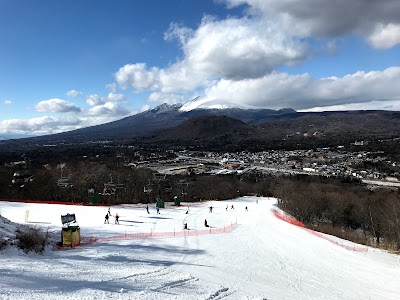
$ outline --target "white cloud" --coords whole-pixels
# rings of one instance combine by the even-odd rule
[[[179,94],[169,94],[154,92],[148,97],[148,101],[153,102],[166,103],[171,104],[175,104],[184,102],[184,101],[188,98],[183,95]]]
[[[400,24],[378,24],[373,32],[369,37],[369,41],[375,48],[379,48],[383,49],[390,48],[400,43]]]
[[[6,134],[10,133],[17,134],[29,134],[42,135],[63,132],[69,130],[76,129],[81,123],[79,119],[73,118],[58,119],[47,116],[42,117],[29,119],[15,119],[5,120],[0,122],[0,133]]]
[[[118,72],[116,72],[115,77],[116,81],[120,84],[120,86],[124,89],[128,87],[132,87],[139,91],[149,90],[153,90],[157,88],[159,75],[159,69],[154,67],[148,70],[145,63],[138,63],[136,64],[128,64],[120,68]]]
[[[102,104],[103,104],[102,97],[97,94],[92,94],[87,97],[86,102],[89,106],[96,106]]]
[[[106,97],[108,101],[110,101],[114,102],[121,101],[126,99],[125,95],[111,92],[106,96],[108,97]]]
[[[10,105],[14,102],[11,101],[13,100],[8,99],[4,100],[4,104],[9,105]]]
[[[97,106],[104,105],[108,102],[119,102],[125,100],[126,100],[126,95],[117,93],[111,92],[104,97],[99,96],[101,95],[95,94],[90,95],[86,98],[86,102],[89,106],[93,107]]]
[[[67,92],[66,95],[70,98],[75,98],[83,94],[82,92],[75,90],[71,90]]]
[[[309,109],[299,110],[299,112],[310,112],[333,111],[338,111],[361,110],[385,110],[400,111],[400,98],[399,100],[385,101],[373,101],[357,103],[351,103],[339,105],[335,105],[322,107],[314,107]]]
[[[151,109],[151,106],[147,105],[145,105],[141,107],[140,112],[143,112],[148,110]]]
[[[62,113],[77,112],[81,112],[81,109],[74,104],[70,102],[57,98],[53,98],[55,99],[52,99],[41,101],[37,104],[36,103],[35,109],[39,112],[49,112]]]
[[[238,80],[245,78],[257,78],[270,72],[279,65],[289,65],[304,60],[306,56],[306,47],[298,41],[282,34],[274,24],[261,19],[233,18],[219,21],[209,17],[205,17],[196,32],[173,23],[165,35],[170,39],[175,38],[179,40],[184,54],[184,58],[164,69],[154,68],[148,68],[144,63],[129,64],[122,67],[115,73],[115,79],[122,88],[131,87],[138,91],[148,90],[169,93],[192,90],[198,87],[208,85],[210,81],[221,78],[225,78]]]
[[[185,27],[181,24],[175,23],[171,23],[168,31],[164,33],[164,39],[168,41],[172,41],[174,39],[178,39],[182,46],[184,46],[190,38],[192,38],[195,32],[192,29]]]
[[[332,77],[319,79],[312,78],[309,74],[295,75],[291,75],[284,73],[273,73],[257,79],[248,79],[239,81],[227,80],[221,80],[211,87],[206,90],[205,95],[202,99],[206,107],[208,102],[213,103],[217,101],[235,104],[241,107],[266,108],[277,109],[288,107],[295,109],[309,109],[315,107],[321,107],[337,105],[343,105],[349,103],[360,103],[374,101],[392,101],[400,99],[400,85],[396,84],[400,81],[400,67],[393,67],[382,71],[378,71],[364,72],[360,71],[340,78],[336,77]]]
[[[106,87],[107,89],[114,93],[116,93],[117,86],[116,83],[109,83],[111,84],[107,84]]]
[[[70,102],[56,98],[39,102],[35,107],[38,112],[61,113],[66,113],[57,117],[51,116],[46,116],[38,118],[26,119],[18,119],[4,120],[0,122],[0,133],[15,134],[44,135],[68,131],[90,126],[102,124],[114,121],[126,116],[131,115],[132,111],[120,104],[127,104],[121,100],[125,100],[125,96],[111,92],[104,97],[94,94],[88,96],[86,101],[91,107],[88,109],[82,109]],[[72,112],[76,114],[69,114]]]
[[[109,118],[123,117],[129,115],[130,111],[114,102],[106,102],[106,103],[92,107],[87,111],[88,115],[93,116],[99,116]]]

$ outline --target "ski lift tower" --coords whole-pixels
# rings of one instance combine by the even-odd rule
[[[143,191],[147,196],[147,200],[149,204],[150,201],[150,196],[153,191],[153,185],[149,179],[148,184],[144,185]]]
[[[64,177],[63,174],[63,170],[65,166],[65,163],[60,166],[60,169],[61,175],[60,179],[58,179],[57,183],[58,187],[63,188],[68,188],[73,186],[74,185],[70,182],[70,178],[68,177]]]
[[[189,184],[185,179],[181,179],[183,180],[180,180],[178,184],[181,186],[181,194],[183,198],[183,202],[186,202],[186,197]]]
[[[164,208],[165,206],[165,202],[163,201],[161,201],[161,182],[166,180],[166,174],[157,173],[153,173],[154,179],[157,183],[158,194],[156,197],[157,203],[156,201],[156,206],[160,208]]]

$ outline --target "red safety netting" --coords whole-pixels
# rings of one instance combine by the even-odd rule
[[[153,231],[142,233],[127,233],[115,236],[98,238],[99,237],[81,237],[81,242],[79,246],[83,246],[92,244],[112,241],[123,240],[135,239],[152,238],[161,238],[184,237],[197,236],[211,234],[215,234],[228,233],[234,230],[237,226],[237,221],[221,228],[216,228],[210,227],[206,229],[200,230],[191,230],[190,228],[187,230],[182,230],[170,232],[153,232]],[[68,247],[58,247],[55,245],[52,250],[64,250],[71,249]]]
[[[291,216],[276,208],[273,208],[272,211],[275,217],[286,222],[299,227],[307,231],[312,234],[329,241],[330,242],[335,244],[348,250],[359,252],[368,252],[368,247],[353,243],[349,241],[347,242],[342,242],[339,240],[335,239],[332,237],[323,233],[315,231],[311,229],[305,227],[304,224],[297,220]]]

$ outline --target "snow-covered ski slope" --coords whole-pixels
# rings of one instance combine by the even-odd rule
[[[356,299],[400,299],[400,257],[370,247],[367,252],[350,251],[303,229],[285,222],[275,217],[271,210],[275,207],[276,199],[271,198],[244,197],[229,201],[214,201],[193,205],[185,206],[164,208],[158,216],[152,205],[148,215],[144,205],[124,205],[111,207],[111,213],[120,215],[120,225],[114,225],[114,218],[110,218],[110,224],[103,224],[108,207],[100,207],[0,202],[0,214],[14,222],[25,223],[26,211],[29,210],[28,224],[43,227],[58,236],[61,228],[61,214],[75,213],[83,237],[96,237],[98,242],[66,251],[48,251],[44,254],[25,254],[14,249],[8,249],[0,252],[0,299],[210,299]],[[205,230],[204,223],[205,218],[213,230],[228,228],[233,224],[233,230],[217,234],[196,234],[196,230]],[[121,235],[131,237],[138,233],[163,233],[167,233],[161,238],[133,238],[121,239]],[[181,234],[184,222],[188,224],[190,236],[174,237],[172,233]],[[10,224],[0,224],[0,234],[5,227],[9,230]],[[209,212],[210,205],[214,209]]]

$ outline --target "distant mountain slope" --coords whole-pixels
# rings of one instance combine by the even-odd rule
[[[228,148],[257,150],[269,148],[310,148],[320,146],[331,146],[363,139],[380,139],[400,137],[400,112],[388,111],[369,111],[305,112],[299,113],[289,109],[285,109],[277,111],[265,109],[257,110],[252,109],[246,110],[238,108],[216,109],[195,109],[188,111],[180,111],[181,105],[172,105],[164,104],[147,111],[109,123],[58,134],[10,141],[0,141],[0,147],[6,148],[37,147],[48,145],[66,144],[72,147],[77,143],[87,143],[101,141],[109,141],[148,145],[169,147],[178,146],[187,146],[230,149]]]
[[[257,129],[237,119],[225,116],[200,116],[198,117],[194,117],[186,121],[179,126],[154,132],[146,137],[150,141],[175,141],[207,140],[229,135],[242,135],[252,133]]]
[[[252,124],[287,114],[296,114],[296,111],[290,109],[277,111],[265,109],[257,110],[246,110],[237,108],[221,109],[196,109],[189,111],[180,111],[181,104],[169,105],[165,103],[147,111],[105,124],[84,128],[62,133],[25,139],[23,143],[49,143],[49,144],[96,141],[97,140],[122,140],[129,139],[161,129],[171,128],[179,125],[193,117],[217,115],[218,116],[228,116],[240,120],[245,123]]]
[[[357,111],[345,112],[302,113],[292,113],[273,116],[269,119],[258,123],[248,124],[233,118],[225,116],[207,116],[195,117],[176,127],[150,133],[134,140],[135,143],[166,147],[181,146],[189,146],[197,148],[239,151],[244,150],[251,150],[258,151],[269,148],[278,149],[302,149],[333,146],[350,143],[359,140],[375,140],[400,137],[400,113],[383,111]]]
[[[400,112],[386,111],[338,111],[336,112],[302,113],[293,114],[274,119],[267,120],[258,124],[258,128],[273,131],[278,131],[282,135],[292,135],[298,133],[311,135],[317,133],[327,136],[348,135],[354,138],[359,138],[378,136],[383,138],[386,137],[395,136],[400,134]]]
[[[241,148],[248,148],[250,144],[258,143],[257,139],[263,135],[261,130],[251,125],[246,124],[240,120],[225,116],[201,116],[194,117],[175,127],[153,132],[134,139],[132,143],[146,146],[166,148],[183,147],[187,146],[193,148],[214,150],[217,151],[240,151]]]

